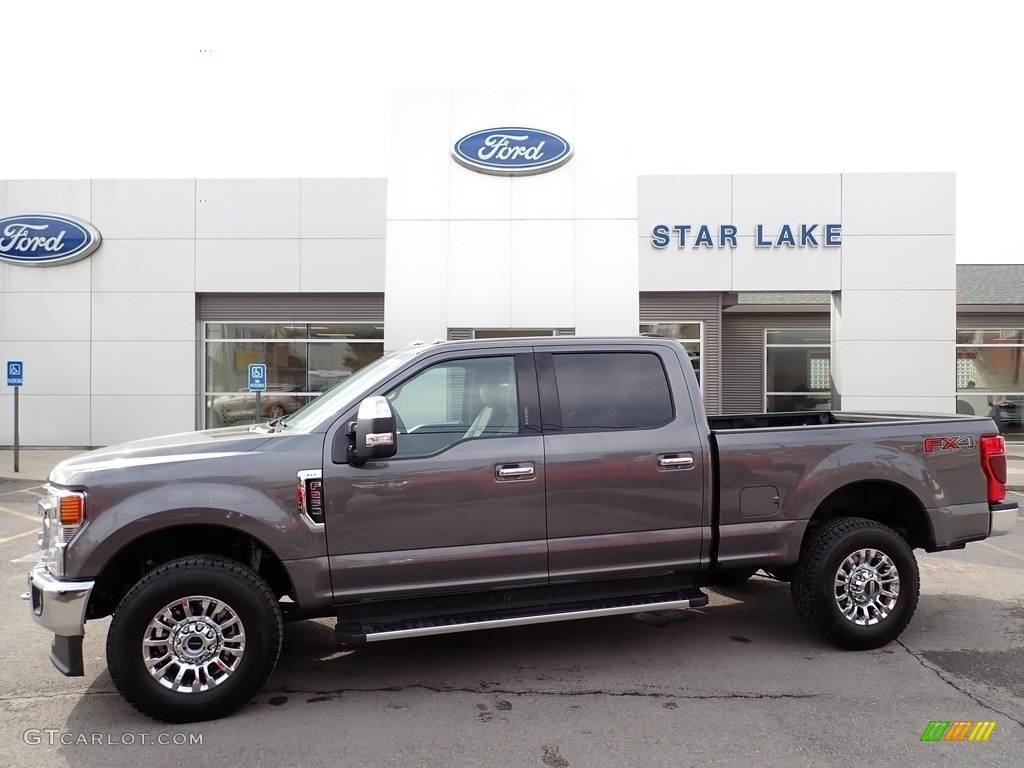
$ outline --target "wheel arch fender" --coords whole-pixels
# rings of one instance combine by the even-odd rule
[[[263,490],[238,485],[204,482],[152,488],[130,496],[91,518],[87,510],[87,522],[67,550],[68,572],[95,579],[98,584],[91,594],[88,619],[110,614],[138,578],[168,560],[187,555],[218,555],[235,560],[255,569],[280,596],[289,595],[298,603],[300,599],[285,563],[326,557],[326,542],[323,527],[316,527],[299,515],[297,508],[288,509],[282,501]],[[330,592],[328,584],[321,591]]]
[[[210,526],[236,531],[257,541],[283,561],[326,555],[326,539],[323,529],[309,525],[298,512],[294,488],[287,488],[288,499],[279,498],[262,489],[236,484],[216,482],[190,482],[150,488],[127,497],[93,517],[89,514],[87,502],[86,523],[68,548],[66,568],[68,573],[80,577],[93,577],[121,550],[133,542],[163,531],[190,526]]]
[[[934,543],[934,532],[927,510],[938,505],[943,490],[933,471],[916,456],[900,449],[876,443],[859,443],[845,447],[824,458],[800,476],[788,501],[794,518],[810,520],[806,535],[820,522],[845,516],[870,519],[896,529],[915,547],[927,547]]]
[[[185,557],[205,555],[223,558],[250,568],[267,583],[278,598],[287,595],[296,603],[301,601],[294,582],[286,566],[264,542],[237,529],[218,525],[193,525],[164,528],[132,540],[114,554],[105,564],[95,579],[86,613],[86,619],[95,619],[112,614],[130,589],[149,572],[171,561]]]

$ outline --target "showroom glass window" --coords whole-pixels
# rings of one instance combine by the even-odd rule
[[[830,363],[830,331],[826,329],[765,329],[765,408],[767,412],[814,410],[829,410],[831,406]]]
[[[215,323],[205,323],[204,343],[206,427],[214,427],[250,423],[292,413],[307,402],[383,354],[383,325],[378,323],[267,323],[245,322]],[[267,367],[267,390],[260,395],[260,414],[256,414],[256,396],[248,391],[248,367],[250,363],[265,363]]]
[[[640,333],[649,333],[680,340],[691,359],[699,382],[701,378],[701,373],[700,363],[702,351],[703,330],[701,322],[689,322],[669,323],[662,323],[640,324]]]
[[[1006,329],[962,329],[957,331],[956,356],[957,413],[990,416],[996,423],[1001,433],[1020,434],[1022,430],[1022,413],[1024,409],[1024,328]]]

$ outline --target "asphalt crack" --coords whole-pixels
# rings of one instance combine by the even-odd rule
[[[411,685],[388,686],[372,688],[346,688],[322,690],[284,688],[271,690],[265,688],[261,694],[283,694],[306,695],[317,697],[326,697],[357,693],[389,693],[413,690],[422,690],[434,693],[450,693],[480,695],[573,697],[602,696],[620,698],[645,698],[661,700],[761,700],[797,700],[819,698],[827,694],[809,693],[792,693],[770,694],[751,692],[739,692],[716,694],[682,694],[644,691],[613,691],[601,689],[572,690],[566,691],[536,690],[517,690],[489,687],[484,688],[435,686],[424,684],[409,684]]]
[[[411,684],[370,688],[344,688],[320,690],[293,688],[262,689],[256,696],[269,696],[276,705],[282,703],[277,697],[281,695],[305,695],[313,697],[312,702],[328,701],[346,694],[371,693],[390,693],[414,690],[422,690],[440,694],[453,693],[458,694],[524,696],[572,697],[602,696],[624,698],[646,698],[658,700],[796,700],[818,698],[828,695],[813,693],[792,693],[770,694],[751,692],[693,695],[657,692],[635,691],[614,691],[595,689],[562,691],[540,690],[517,690],[489,687],[474,688],[468,687],[435,686],[424,684]],[[101,696],[120,696],[116,690],[76,690],[60,692],[16,695],[0,695],[0,705],[15,702],[43,701],[74,696],[88,697]],[[511,705],[499,700],[498,709],[503,710],[510,709]]]
[[[898,639],[894,641],[910,655],[917,660],[920,665],[934,673],[938,679],[965,696],[984,709],[995,713],[1015,723],[1024,728],[1024,722],[986,702],[945,674],[943,669],[929,662],[910,648],[902,641]]]

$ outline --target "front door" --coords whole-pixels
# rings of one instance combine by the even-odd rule
[[[332,463],[329,449],[324,462],[324,487],[330,567],[336,602],[348,602],[364,596],[404,596],[543,584],[547,582],[547,564],[543,441],[538,426],[529,422],[538,412],[533,357],[521,350],[477,356],[453,353],[425,360],[402,381],[377,394],[386,395],[398,420],[398,452],[394,458],[357,465]]]

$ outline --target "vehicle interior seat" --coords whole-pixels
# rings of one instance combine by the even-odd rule
[[[485,434],[517,432],[519,427],[516,422],[517,412],[515,406],[509,401],[514,399],[511,393],[511,386],[507,383],[503,383],[488,381],[481,384],[479,390],[479,400],[483,406],[464,436],[466,438],[475,438]]]

